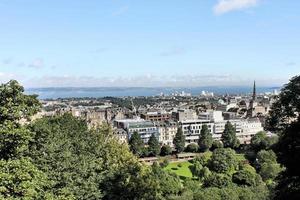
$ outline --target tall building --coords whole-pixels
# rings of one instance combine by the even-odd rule
[[[251,118],[254,117],[255,113],[254,110],[254,106],[256,99],[256,84],[254,80],[253,91],[252,98],[250,102],[248,111],[247,112],[247,118]]]

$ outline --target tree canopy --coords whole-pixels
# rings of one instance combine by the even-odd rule
[[[204,152],[210,149],[212,145],[213,141],[212,135],[209,130],[207,125],[205,123],[202,127],[199,138],[199,142],[198,142],[200,150]]]
[[[183,132],[181,128],[178,128],[177,132],[174,138],[173,143],[177,152],[179,153],[183,151],[184,151],[185,143],[185,135],[184,137]]]
[[[280,135],[279,140],[277,144],[274,149],[277,155],[279,163],[283,165],[286,169],[281,173],[278,179],[279,181],[278,185],[276,189],[276,195],[275,199],[300,199],[300,147],[300,119],[299,115],[300,111],[300,76],[295,76],[282,88],[280,93],[276,100],[272,105],[270,113],[270,116],[267,121],[268,129],[272,131],[276,131]]]
[[[239,144],[240,144],[238,139],[236,135],[236,130],[234,126],[228,121],[225,125],[225,128],[221,138],[222,141],[225,148],[226,147],[235,148],[239,146]]]

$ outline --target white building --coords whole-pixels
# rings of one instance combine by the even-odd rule
[[[214,124],[210,121],[209,120],[193,119],[195,120],[184,120],[179,122],[180,126],[182,129],[184,136],[185,134],[186,140],[186,144],[192,143],[196,143],[198,142],[200,133],[203,125],[206,124],[208,127],[209,131],[213,134],[213,128]]]
[[[173,144],[173,140],[177,132],[178,127],[176,122],[166,122],[164,123],[157,123],[156,125],[158,129],[159,137],[159,142],[164,145],[168,145],[172,147],[174,146]]]
[[[179,121],[189,120],[193,120],[198,118],[196,111],[191,109],[179,109],[176,114],[176,119]]]
[[[263,129],[261,122],[260,123],[259,119],[246,119],[248,120],[244,120],[242,124],[242,133],[238,135],[239,141],[240,139],[241,144],[244,143],[250,143],[251,138],[257,133],[264,130]]]
[[[257,119],[250,119],[244,120],[240,119],[242,120],[229,120],[229,121],[236,129],[236,134],[241,144],[248,143],[249,143],[252,137],[252,136],[261,131],[263,131],[263,128],[261,122]],[[214,136],[213,134],[214,139],[220,140],[223,133],[225,129],[225,125],[227,122],[228,121],[224,121],[220,122],[215,122],[214,125]]]
[[[205,120],[213,121],[216,122],[225,120],[223,118],[222,111],[208,110],[210,111],[199,113],[198,117],[200,118],[198,119]]]
[[[131,135],[135,132],[137,132],[141,137],[141,138],[146,144],[153,133],[158,139],[159,137],[158,128],[155,126],[153,122],[141,119],[125,119],[123,120],[115,120],[115,122],[114,123],[117,128],[122,128],[127,131],[128,135],[128,139],[130,139]]]

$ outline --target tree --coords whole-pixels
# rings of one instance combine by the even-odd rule
[[[188,144],[185,150],[187,152],[192,152],[193,153],[198,152],[199,146],[195,143],[190,143],[192,144]]]
[[[19,120],[24,119],[28,119],[39,111],[41,107],[41,105],[38,100],[36,95],[28,95],[24,94],[24,89],[17,81],[13,80],[5,84],[1,84],[0,87],[0,123],[2,124],[6,122],[12,122],[16,125],[19,124]]]
[[[161,155],[164,156],[170,155],[172,152],[172,148],[168,145],[163,145],[161,148]]]
[[[214,151],[210,160],[210,169],[216,172],[221,173],[227,173],[236,169],[238,162],[236,158],[234,150],[233,150],[229,148],[221,148],[214,150]]]
[[[282,170],[281,166],[279,165],[281,164],[275,163],[270,163],[266,162],[268,163],[263,163],[260,168],[259,173],[264,181],[270,180],[274,180]]]
[[[278,141],[278,137],[276,136],[268,137],[266,133],[267,132],[261,131],[259,132],[251,138],[251,146],[255,151],[259,151],[264,149],[268,149]]]
[[[203,168],[203,166],[199,163],[201,162],[197,162],[197,161],[193,163],[194,164],[189,167],[194,177],[198,177],[200,180],[201,176],[201,171]]]
[[[54,195],[58,196],[62,195],[67,196],[72,196],[76,199],[89,198],[102,198],[103,194],[100,186],[105,176],[109,174],[106,165],[111,165],[110,170],[114,171],[112,159],[117,157],[113,153],[109,145],[111,136],[106,128],[100,131],[94,131],[90,132],[85,121],[76,118],[69,114],[65,114],[61,116],[47,117],[35,121],[30,127],[35,134],[30,146],[28,154],[32,159],[35,165],[48,176],[52,184],[50,190]],[[121,157],[126,151],[117,155]],[[109,152],[110,156],[105,155]]]
[[[207,187],[214,187],[223,188],[228,186],[232,184],[231,179],[231,177],[230,176],[226,174],[216,173],[215,172],[211,174],[208,178],[204,180],[204,186]]]
[[[144,144],[140,136],[137,132],[134,132],[131,136],[129,142],[130,149],[132,153],[138,156],[141,156],[143,152],[143,148]]]
[[[257,153],[256,162],[257,166],[258,164],[258,168],[264,163],[277,163],[277,157],[275,153],[273,152],[275,151],[270,150],[266,151],[268,150],[261,150],[261,151]]]
[[[248,170],[241,170],[233,174],[232,181],[237,184],[240,185],[250,186],[254,186],[258,183],[256,183],[256,178],[257,174],[252,172]]]
[[[184,136],[181,128],[178,128],[177,132],[174,138],[173,143],[175,146],[175,150],[176,148],[177,153],[179,153],[183,151],[185,146],[185,136]]]
[[[212,145],[213,141],[212,135],[209,130],[206,124],[205,123],[202,127],[200,134],[198,143],[199,145],[200,150],[203,152],[204,152],[210,149]]]
[[[171,174],[162,169],[156,162],[152,165],[152,172],[153,178],[154,178],[158,181],[160,190],[159,192],[161,197],[167,197],[171,195],[175,195],[179,194],[182,190],[182,186],[181,181],[177,175]],[[162,198],[160,199],[165,199],[163,198]]]
[[[283,87],[280,94],[272,105],[270,113],[270,116],[267,120],[267,126],[269,130],[274,131],[280,134],[279,141],[275,147],[275,151],[278,157],[278,162],[283,165],[286,169],[280,174],[278,179],[279,181],[278,185],[276,189],[276,195],[275,199],[300,199],[300,162],[299,164],[300,156],[300,115],[299,117],[300,109],[300,76],[294,76],[290,81],[290,82]]]
[[[46,188],[50,186],[49,182],[46,175],[41,171],[36,168],[28,158],[19,158],[21,159],[5,160],[0,160],[0,199],[43,199],[46,193],[45,192]]]
[[[218,148],[223,148],[224,147],[222,142],[217,140],[214,140],[212,144],[211,151],[213,151]]]
[[[33,164],[30,158],[26,157],[26,152],[28,152],[29,144],[34,134],[25,126],[20,123],[21,120],[25,121],[31,119],[29,118],[38,112],[41,106],[35,95],[24,95],[24,88],[16,81],[12,81],[0,85],[0,199],[41,199],[45,198],[46,193],[45,191],[49,184],[47,176]]]
[[[289,126],[291,121],[299,120],[300,106],[299,96],[300,94],[300,77],[299,75],[294,77],[293,77],[288,84],[284,85],[284,86],[281,90],[280,95],[275,98],[275,102],[272,104],[269,116],[266,121],[267,127],[270,131],[276,132],[278,133],[284,131],[286,131]]]
[[[153,133],[149,139],[148,144],[148,149],[150,156],[155,156],[159,155],[160,151],[160,146],[159,142],[154,134]]]
[[[128,146],[119,143],[112,135],[111,126],[105,125],[95,130],[89,130],[85,121],[76,118],[68,114],[62,116],[46,117],[36,121],[31,127],[32,131],[36,133],[33,141],[30,146],[30,155],[38,169],[46,173],[51,182],[50,192],[57,196],[61,195],[75,197],[72,199],[136,199],[144,199],[147,197],[154,199],[161,193],[157,185],[158,180],[155,179],[148,168],[139,163],[138,159],[130,152]]]
[[[18,158],[21,157],[28,148],[28,144],[31,138],[33,133],[29,131],[26,127],[20,124],[20,119],[24,120],[28,119],[39,111],[41,105],[37,99],[35,95],[28,95],[24,94],[24,88],[16,81],[11,81],[6,84],[0,85],[0,149],[0,159]]]
[[[228,121],[225,126],[225,128],[221,138],[222,138],[222,140],[224,147],[226,147],[235,148],[239,146],[239,141],[237,137],[236,136],[236,130],[234,126]]]

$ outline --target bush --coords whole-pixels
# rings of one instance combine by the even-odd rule
[[[167,167],[169,164],[169,160],[168,159],[164,159],[161,163],[160,161],[160,166],[163,168]]]
[[[231,177],[225,174],[213,173],[210,176],[204,180],[204,186],[207,187],[216,187],[221,188],[231,185],[232,181],[231,183]]]
[[[196,143],[192,143],[188,145],[185,150],[187,152],[192,152],[193,153],[198,152],[199,148],[199,147]]]
[[[222,142],[217,140],[214,140],[212,144],[211,151],[214,151],[215,149],[222,148],[224,147]]]
[[[161,154],[160,152],[161,156],[166,156],[171,154],[172,152],[172,148],[168,145],[163,145],[161,148]]]

